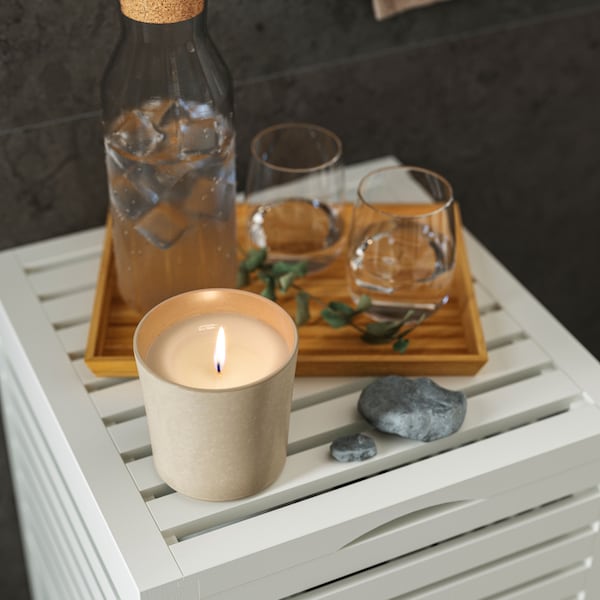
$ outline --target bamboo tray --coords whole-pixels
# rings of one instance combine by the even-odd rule
[[[300,376],[353,376],[394,374],[411,375],[470,375],[476,373],[487,360],[487,354],[465,249],[459,210],[456,205],[457,233],[456,266],[450,300],[447,304],[413,331],[409,336],[410,343],[404,354],[393,353],[390,345],[371,345],[362,341],[355,330],[349,327],[333,329],[318,318],[319,307],[311,307],[313,315],[310,321],[299,328],[299,351],[296,374]],[[140,316],[124,304],[117,292],[110,229],[107,225],[104,247],[85,357],[85,362],[94,374],[101,376],[136,377],[137,373],[132,347],[133,334]],[[313,295],[328,301],[337,300],[347,301],[344,259],[340,258],[328,268],[302,280],[302,286]],[[295,307],[294,296],[290,294],[280,299],[281,305],[293,315]],[[351,205],[346,205],[342,216],[347,224],[351,214]],[[238,214],[244,209],[240,205]]]

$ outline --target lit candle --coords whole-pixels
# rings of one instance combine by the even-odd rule
[[[275,480],[283,468],[286,459],[289,423],[299,336],[294,322],[284,309],[260,295],[241,290],[227,289],[204,289],[178,295],[162,302],[149,311],[137,325],[133,344],[136,363],[141,383],[154,462],[158,474],[175,490],[192,497],[208,500],[232,500],[257,493]]]
[[[221,373],[225,363],[226,353],[226,341],[224,328],[221,326],[219,327],[215,345],[215,349],[213,357],[215,368],[219,374]]]
[[[177,323],[160,333],[149,349],[146,362],[158,375],[177,384],[200,389],[234,388],[255,382],[278,370],[289,359],[289,352],[284,340],[270,325],[258,319],[234,313],[211,313],[192,317]],[[221,338],[221,348],[218,347],[218,331],[223,331]],[[217,358],[217,349],[222,353]]]

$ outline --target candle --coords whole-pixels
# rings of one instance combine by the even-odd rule
[[[286,460],[289,423],[299,335],[293,320],[279,305],[263,297],[246,291],[229,289],[206,289],[180,294],[158,304],[143,317],[135,330],[133,348],[143,394],[155,468],[165,482],[175,490],[191,497],[208,500],[231,500],[255,494],[273,482],[281,472]]]
[[[263,320],[234,313],[211,313],[192,317],[177,323],[160,333],[148,351],[146,362],[158,375],[177,384],[202,389],[219,389],[239,387],[260,380],[281,368],[288,359],[289,352],[282,336]],[[225,356],[220,367],[215,364],[215,355],[218,333],[221,327],[223,332]]]

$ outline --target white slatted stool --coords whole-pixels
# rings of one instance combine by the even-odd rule
[[[263,493],[235,502],[211,503],[192,500],[170,490],[154,470],[139,381],[94,377],[83,361],[103,233],[97,229],[0,253],[0,276],[5,284],[0,291],[0,367],[4,420],[33,596],[62,600],[87,598],[209,600],[327,599],[468,600],[600,599],[598,532],[600,465],[600,365],[467,231],[466,239],[490,361],[473,377],[436,377],[437,383],[468,394],[468,413],[462,429],[451,437],[425,444],[372,432],[355,412],[358,394],[370,378],[298,378],[295,387],[287,464],[281,477]],[[362,463],[337,464],[327,454],[330,442],[343,433],[365,431],[377,439],[378,456]],[[348,190],[354,190],[362,173],[396,160],[382,159],[348,169]]]

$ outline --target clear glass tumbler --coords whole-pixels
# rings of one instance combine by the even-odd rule
[[[420,321],[448,302],[455,263],[455,229],[454,200],[452,188],[447,180],[434,172],[419,167],[399,166],[380,169],[365,176],[360,183],[348,241],[347,278],[350,295],[356,303],[362,294],[370,295],[372,303],[369,314],[376,319],[399,320],[408,317],[410,321]]]
[[[273,126],[262,131],[253,139],[246,188],[247,247],[252,248],[267,248],[269,260],[307,261],[309,271],[316,271],[329,265],[344,249],[341,240],[343,228],[339,213],[344,189],[344,168],[342,162],[342,144],[338,136],[323,127],[302,123],[287,123]]]

